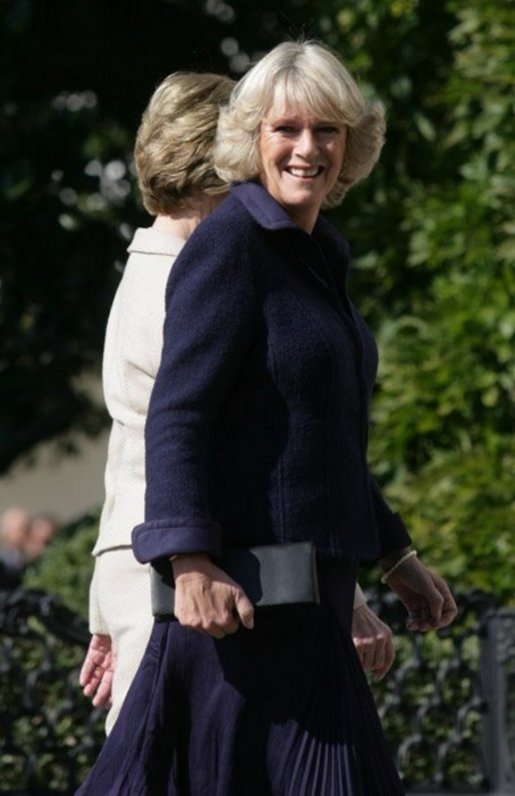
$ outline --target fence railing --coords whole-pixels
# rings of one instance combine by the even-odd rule
[[[384,681],[372,685],[383,724],[396,754],[398,765],[409,793],[458,794],[493,793],[504,796],[515,793],[515,610],[497,608],[493,597],[479,592],[459,596],[459,617],[449,629],[425,635],[407,633],[401,609],[390,594],[368,593],[371,604],[395,631],[398,650],[395,666]],[[103,739],[103,710],[93,710],[78,688],[78,672],[89,637],[85,623],[52,597],[40,592],[20,590],[0,593],[0,796],[67,796],[75,791],[94,760]]]
[[[493,791],[501,795],[515,793],[515,610],[503,609],[488,614],[482,629],[481,658],[480,668],[483,686],[484,719],[482,727],[482,746],[484,753],[486,775]]]

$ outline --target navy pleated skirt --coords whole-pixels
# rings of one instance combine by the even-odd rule
[[[353,564],[327,560],[319,565],[322,598],[320,605],[260,609],[256,613],[254,630],[242,630],[219,641],[180,626],[177,622],[156,623],[146,652],[117,721],[86,781],[77,792],[77,796],[397,796],[404,793],[380,725],[373,698],[351,640],[350,625],[356,572]]]

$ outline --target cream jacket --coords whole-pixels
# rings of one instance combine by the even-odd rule
[[[112,420],[105,477],[105,500],[101,514],[99,535],[93,550],[93,555],[123,546],[130,546],[132,528],[144,520],[145,475],[145,455],[144,428],[149,401],[160,361],[162,346],[162,330],[165,314],[165,289],[171,267],[184,244],[183,240],[171,234],[159,232],[151,228],[138,228],[128,249],[130,255],[112,305],[106,332],[103,362],[103,387],[105,403]]]

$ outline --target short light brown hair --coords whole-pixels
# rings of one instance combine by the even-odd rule
[[[178,72],[167,76],[154,92],[145,111],[137,134],[134,153],[138,183],[145,209],[152,215],[166,214],[186,206],[193,195],[203,192],[210,195],[218,195],[227,191],[227,185],[215,172],[213,164],[213,148],[220,106],[228,101],[234,83],[230,78],[208,73],[203,74]]]
[[[254,180],[259,177],[260,165],[258,142],[261,123],[275,101],[295,108],[301,107],[327,121],[335,121],[346,128],[346,148],[341,173],[323,205],[329,207],[339,204],[351,186],[368,175],[377,161],[384,142],[385,125],[383,108],[379,102],[367,103],[355,79],[335,54],[323,45],[314,41],[283,42],[262,57],[238,83],[233,91],[229,104],[221,111],[214,156],[216,168],[220,178],[228,182]]]

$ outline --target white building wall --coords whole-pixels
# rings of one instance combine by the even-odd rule
[[[108,431],[96,440],[81,439],[79,443],[80,453],[76,455],[57,455],[55,449],[51,444],[41,446],[35,450],[35,463],[32,465],[22,462],[12,467],[8,475],[0,478],[0,512],[12,505],[20,505],[31,513],[50,513],[63,523],[80,518],[83,514],[100,506],[103,500],[104,492],[103,478],[107,452]]]

